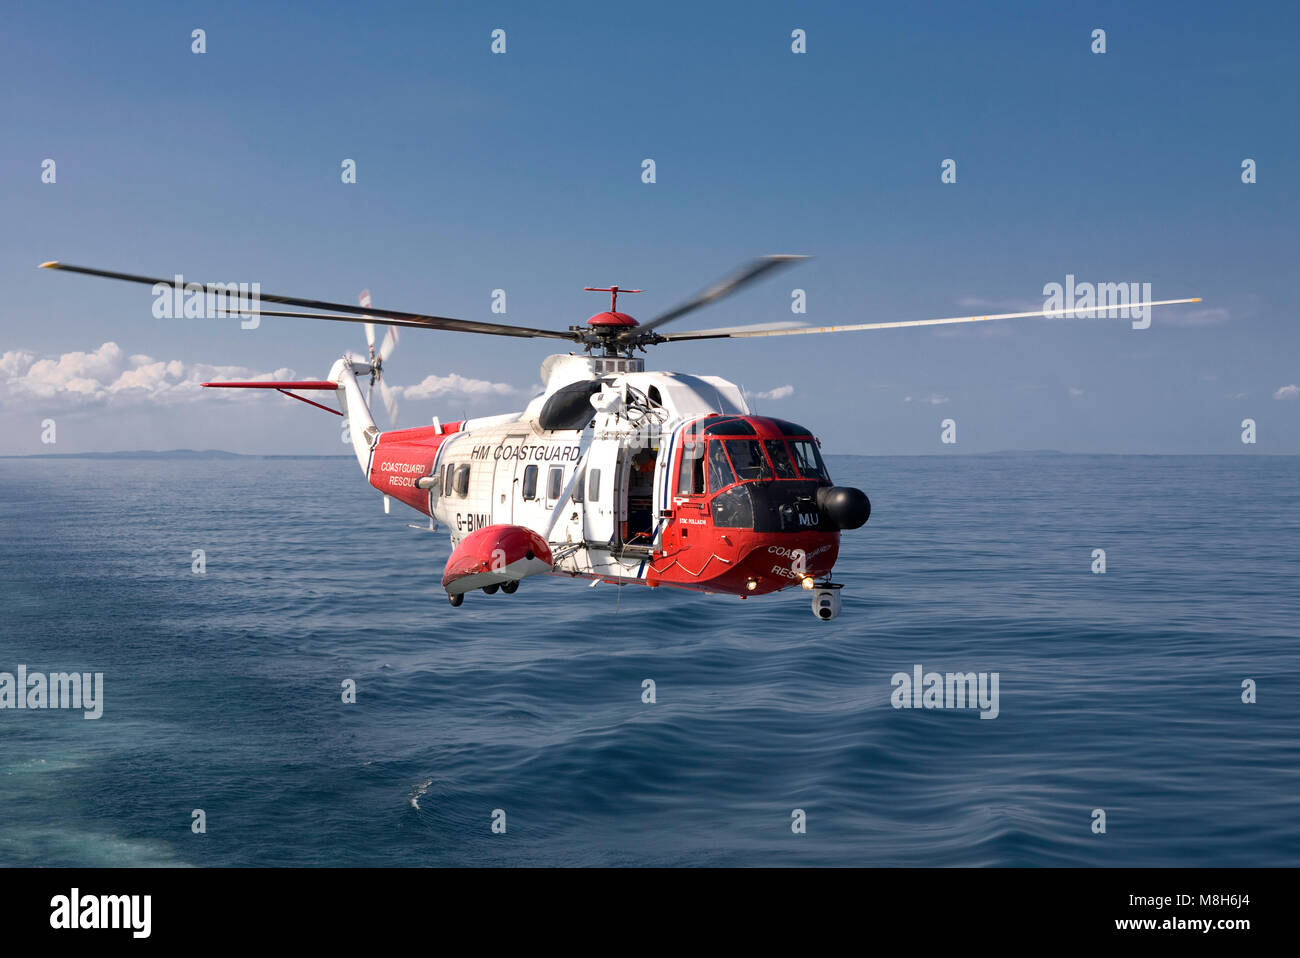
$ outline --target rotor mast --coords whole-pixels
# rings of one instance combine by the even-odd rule
[[[631,357],[635,347],[628,339],[628,333],[640,324],[631,315],[617,311],[617,299],[620,292],[627,294],[642,293],[642,289],[628,289],[613,285],[609,287],[584,287],[584,291],[607,292],[611,294],[610,310],[593,315],[585,325],[569,327],[584,345],[584,349],[589,353],[594,348],[602,349],[601,358]]]

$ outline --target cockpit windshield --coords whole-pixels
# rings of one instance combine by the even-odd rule
[[[791,439],[789,443],[799,473],[806,478],[814,478],[830,482],[830,478],[815,441],[811,439]]]
[[[714,440],[708,443],[708,465],[709,487],[710,492],[715,492],[737,481],[721,441]]]
[[[765,440],[765,446],[775,469],[775,474],[778,479],[794,479],[798,478],[795,466],[785,443],[781,440]]]
[[[679,494],[703,493],[706,477],[708,494],[715,494],[739,482],[783,480],[812,481],[822,485],[830,482],[829,473],[820,454],[817,442],[806,428],[783,420],[761,419],[751,422],[742,417],[710,417],[685,436],[678,483]],[[779,438],[772,438],[773,431],[781,433]]]
[[[730,439],[724,441],[738,480],[765,479],[772,479],[772,471],[764,454],[761,443],[756,439]]]

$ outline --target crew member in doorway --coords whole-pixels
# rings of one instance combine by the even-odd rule
[[[646,542],[650,539],[652,532],[653,475],[656,458],[656,450],[647,447],[640,450],[633,458],[629,488],[628,534],[625,541],[629,543]]]

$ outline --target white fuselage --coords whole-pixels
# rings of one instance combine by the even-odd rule
[[[430,514],[448,529],[454,546],[475,529],[497,524],[520,525],[537,531],[553,546],[557,570],[609,578],[643,578],[649,552],[659,544],[663,523],[654,519],[669,508],[673,492],[669,484],[673,449],[684,425],[710,414],[749,414],[744,396],[735,385],[717,377],[641,370],[638,360],[553,356],[542,366],[547,388],[520,413],[467,421],[440,446],[431,474],[437,477],[430,492]],[[572,399],[566,428],[548,428],[548,401],[567,386]]]

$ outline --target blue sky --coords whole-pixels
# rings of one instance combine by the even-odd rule
[[[1047,282],[1150,282],[1155,298],[1205,297],[1203,305],[1159,310],[1146,331],[1121,320],[1009,320],[996,328],[920,329],[657,347],[651,366],[722,375],[755,392],[794,388],[758,409],[813,425],[830,453],[953,453],[1049,448],[1081,452],[1300,453],[1300,338],[1291,281],[1297,259],[1297,10],[1294,5],[1126,4],[787,4],[378,4],[9,4],[0,45],[0,272],[7,292],[0,310],[0,453],[186,447],[258,452],[344,452],[335,421],[277,396],[217,396],[185,387],[214,367],[320,377],[342,350],[363,346],[358,327],[266,318],[256,331],[213,320],[155,320],[149,289],[36,270],[47,259],[155,275],[260,282],[264,291],[350,301],[367,286],[378,306],[563,329],[604,307],[584,285],[642,286],[624,307],[647,319],[756,254],[799,251],[815,258],[679,324],[679,329],[793,320],[821,324],[914,319],[1040,307]],[[521,408],[552,345],[408,330],[387,372],[394,385],[426,384],[402,405],[401,425]],[[807,290],[808,315],[790,315],[791,288]],[[939,443],[943,418],[957,420],[957,446]],[[1257,420],[1258,444],[1242,446],[1240,421]],[[40,443],[44,418],[57,420],[56,446]],[[957,183],[939,182],[943,159],[957,160]],[[490,313],[495,288],[507,290],[507,315]],[[807,54],[791,53],[792,29],[807,31]],[[1258,183],[1241,183],[1242,159],[1256,160]],[[207,53],[191,54],[192,29],[206,30]],[[357,184],[340,182],[343,159],[357,161]],[[506,30],[507,53],[489,52],[494,28]],[[655,159],[657,183],[641,183],[642,159]],[[1093,29],[1105,29],[1107,53],[1091,53]],[[43,159],[55,159],[57,182],[41,183]]]

